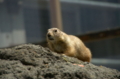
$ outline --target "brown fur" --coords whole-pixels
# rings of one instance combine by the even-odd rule
[[[75,36],[71,35],[69,35],[63,32],[56,28],[50,28],[52,29],[48,29],[47,37],[48,47],[53,51],[58,53],[67,55],[68,56],[75,57],[83,61],[90,62],[92,56],[90,51],[84,44],[80,39]]]

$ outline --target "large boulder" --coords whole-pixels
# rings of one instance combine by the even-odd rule
[[[107,68],[102,66],[96,66],[90,63],[84,62],[81,61],[75,58],[62,55],[55,53],[51,51],[47,48],[42,47],[42,46],[30,44],[23,44],[25,45],[21,45],[10,48],[0,49],[0,79],[120,79],[120,72],[114,69]],[[85,66],[80,66],[83,65]]]

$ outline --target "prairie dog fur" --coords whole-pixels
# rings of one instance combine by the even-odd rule
[[[51,50],[60,54],[65,54],[65,55],[78,58],[78,59],[86,62],[90,62],[90,61],[92,57],[91,52],[84,44],[79,38],[73,35],[69,35],[56,28],[50,28],[52,29],[48,29],[48,31],[46,35],[47,40],[48,44],[48,46]]]

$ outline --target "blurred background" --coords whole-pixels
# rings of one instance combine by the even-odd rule
[[[120,70],[120,0],[0,0],[0,48],[9,47],[21,44],[28,43],[39,44],[43,46],[46,46],[46,37],[47,29],[51,28],[52,27],[56,27],[61,29],[68,34],[76,35],[77,36],[81,38],[86,45],[92,52],[93,56],[92,63],[100,66],[101,65]],[[58,25],[58,26],[55,25],[59,24]],[[57,21],[55,20],[58,19]]]

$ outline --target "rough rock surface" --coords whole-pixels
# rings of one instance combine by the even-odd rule
[[[0,49],[0,79],[120,79],[120,72],[114,69],[107,68],[102,66],[96,66],[90,63],[84,62],[81,61],[75,58],[65,56],[61,55],[58,54],[51,51],[47,48],[44,48],[41,46],[29,44],[23,44],[25,45],[20,45],[15,47],[3,49]],[[80,63],[82,65],[84,65],[84,67],[79,66]],[[77,64],[79,65],[75,65],[73,64]]]

